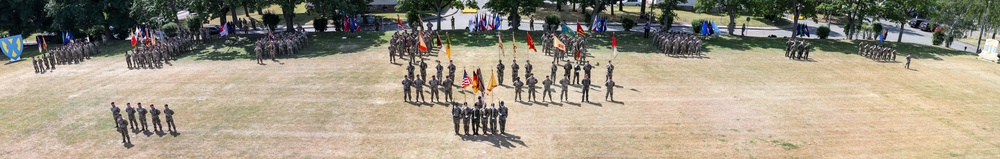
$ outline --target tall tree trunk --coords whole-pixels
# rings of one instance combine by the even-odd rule
[[[442,30],[441,29],[441,19],[445,18],[441,16],[442,14],[441,9],[442,11],[442,8],[438,8],[436,12],[436,14],[438,18],[436,26],[438,31]],[[433,28],[429,28],[427,29],[433,30]]]
[[[993,31],[992,39],[996,39],[997,31],[997,26],[992,27],[994,28]]]
[[[985,32],[986,26],[988,25],[980,25],[982,26],[980,32],[979,39],[977,42],[977,49],[976,53],[980,53],[981,50],[980,50],[982,42],[982,38]],[[983,18],[979,18],[980,20],[980,24],[984,24],[982,23],[986,20],[983,20],[984,17],[990,16],[992,16],[988,14],[991,7],[986,7],[986,12],[983,13]],[[987,5],[985,6],[990,6],[992,0],[987,0]]]
[[[645,18],[649,19],[649,18],[645,16],[646,12],[646,6],[647,0],[642,0],[640,6],[640,16],[641,18]]]
[[[242,8],[243,6],[244,12],[246,17],[250,17],[250,15],[248,14],[250,14],[248,6],[246,3],[243,3]]]
[[[619,4],[618,2],[619,7],[619,11],[623,11],[623,5],[624,7],[623,2],[625,0],[618,0]]]
[[[899,25],[899,29],[900,29],[898,37],[897,42],[901,42],[902,36],[904,34],[905,30],[904,26],[905,21],[900,21]]]
[[[221,13],[218,14],[220,19],[220,25],[224,25],[228,22],[227,17],[225,14],[228,13],[230,8],[226,7],[221,10]]]
[[[286,32],[293,32],[295,31],[293,26],[294,24],[294,8],[295,8],[294,4],[288,4],[290,5],[282,6],[282,11],[284,15],[286,24]]]
[[[614,15],[614,3],[611,3],[612,6],[611,7],[610,11],[611,15]],[[620,4],[619,6],[621,6]]]
[[[852,40],[853,38],[852,36],[855,31],[854,32],[855,21],[854,16],[856,12],[856,9],[854,9],[851,8],[854,8],[855,1],[849,1],[848,4],[848,9],[852,9],[849,13],[848,14],[847,19],[848,17],[848,22],[845,26],[845,33],[846,37],[848,40]]]
[[[727,29],[730,35],[734,35],[736,26],[735,19],[738,14],[739,11],[734,9],[732,10],[727,9],[729,13],[729,18],[730,22]]]
[[[561,0],[556,0],[557,5],[556,6],[556,10],[562,12],[560,11],[564,11],[562,9],[563,1]]]
[[[798,4],[798,0],[791,0],[793,5],[792,4],[793,16],[793,26],[795,31],[793,31],[792,37],[797,37],[795,36],[799,35],[798,30],[799,25],[798,21],[800,14]],[[731,24],[734,25],[730,27],[731,30],[735,26],[735,24]]]
[[[574,12],[578,10],[576,9],[578,4],[580,3],[571,3],[572,7],[573,5],[572,11]]]

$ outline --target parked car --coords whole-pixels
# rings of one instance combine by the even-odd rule
[[[926,32],[932,32],[936,30],[934,29],[938,27],[938,24],[927,22],[926,21],[921,24],[919,29]]]
[[[908,24],[911,28],[918,28],[920,25],[921,24],[927,20],[921,19],[913,19],[909,21]]]
[[[622,3],[625,5],[641,6],[639,5],[641,5],[641,1],[639,0],[626,0]]]
[[[202,27],[209,31],[209,33],[214,34],[218,34],[221,27],[221,25],[210,25],[208,26]]]

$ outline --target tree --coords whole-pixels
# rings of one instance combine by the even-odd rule
[[[51,25],[52,19],[46,15],[45,7],[49,1],[41,0],[6,0],[0,3],[0,9],[6,13],[0,15],[0,31],[6,31],[10,34],[14,35],[19,34],[25,34],[40,30],[45,30]]]
[[[674,20],[674,17],[676,17],[676,13],[674,13],[674,9],[679,8],[677,7],[681,2],[685,3],[688,1],[686,0],[666,0],[662,3],[657,4],[657,8],[658,6],[660,8],[663,20],[661,20],[661,25],[665,26],[664,30],[665,29],[668,30],[672,28],[672,24]]]
[[[192,0],[188,3],[189,11],[200,16],[202,16],[207,19],[220,18],[220,24],[226,24],[227,20],[224,15],[231,10],[231,5],[227,4],[225,0]]]
[[[285,32],[293,32],[295,31],[294,26],[294,20],[295,14],[294,10],[296,5],[304,2],[304,0],[271,0],[270,2],[274,4],[279,5],[282,10],[282,13],[284,17],[286,28]]]
[[[518,30],[519,25],[521,20],[520,15],[529,15],[537,11],[537,8],[544,4],[542,0],[514,0],[506,1],[494,0],[486,3],[484,7],[491,10],[495,13],[502,15],[506,15],[508,17],[509,25],[513,30]]]
[[[47,16],[52,17],[53,19],[53,23],[50,29],[62,32],[71,32],[80,33],[84,29],[88,29],[105,24],[105,17],[101,8],[104,8],[103,4],[98,1],[87,1],[65,0],[50,0],[45,7],[47,12]]]
[[[730,22],[727,29],[730,35],[734,35],[736,26],[735,20],[739,16],[740,12],[745,9],[743,8],[752,4],[750,0],[699,0],[695,5],[698,12],[708,12],[718,7],[726,13],[729,17]]]
[[[436,14],[439,19],[436,24],[437,30],[441,30],[442,26],[442,21],[443,17],[441,15],[450,8],[454,8],[458,10],[461,10],[465,8],[467,3],[464,3],[458,0],[424,0],[427,4]],[[471,7],[473,8],[477,8],[474,1],[470,1]],[[433,29],[432,27],[427,29]]]
[[[933,3],[932,0],[888,0],[883,2],[882,12],[885,18],[898,23],[899,30],[899,34],[897,38],[897,42],[901,42],[902,36],[904,34],[904,30],[905,24],[909,18],[909,13],[914,12],[923,13],[930,12],[930,7]]]
[[[352,15],[361,14],[367,11],[367,5],[373,1],[371,0],[310,0],[309,2],[313,4],[317,9],[314,11],[321,16],[331,20],[336,27],[333,29],[338,30],[342,30],[342,20],[343,16],[348,15]],[[404,2],[398,4],[409,4]],[[403,5],[397,5],[397,8],[401,6]]]

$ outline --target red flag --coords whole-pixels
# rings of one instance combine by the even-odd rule
[[[423,36],[422,35],[418,35],[419,39],[418,40],[418,46],[421,51],[425,51],[425,52],[427,51],[427,47],[425,43],[424,42]]]
[[[42,45],[44,49],[47,49],[47,44],[45,39],[44,36],[40,36],[42,39]]]
[[[536,52],[537,52],[537,51],[534,44],[533,40],[529,32],[526,32],[527,36],[527,44],[529,48],[528,49],[532,50]]]
[[[406,26],[401,23],[401,19],[397,13],[397,22],[398,26],[404,29],[405,31],[406,27]]]
[[[462,88],[465,88],[472,84],[472,82],[467,73],[468,72],[463,70],[463,77],[462,84]]]
[[[436,36],[437,44],[438,47],[442,46],[442,42],[440,38],[439,34],[434,35]]]
[[[137,38],[135,34],[133,32],[131,35],[131,45],[134,46],[135,46],[137,42]]]
[[[583,29],[581,24],[578,21],[577,26],[577,33],[583,35],[585,35],[585,33],[584,29]]]
[[[575,57],[575,58],[579,59],[581,55],[581,52],[579,51],[577,51]]]
[[[612,48],[614,56],[615,57],[617,57],[617,43],[616,36],[617,35],[613,34],[612,39]]]
[[[349,30],[349,25],[348,20],[346,16],[343,16],[342,22],[343,26],[343,30],[345,31]]]

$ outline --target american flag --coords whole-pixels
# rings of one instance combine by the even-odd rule
[[[468,76],[466,71],[463,71],[463,75],[462,88],[464,88],[468,87],[471,83],[472,82],[470,78]]]

